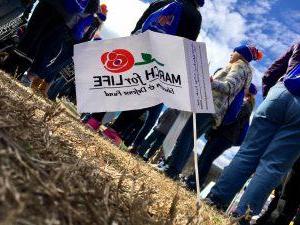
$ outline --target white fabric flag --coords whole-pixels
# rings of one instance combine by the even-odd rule
[[[214,109],[210,82],[209,77],[208,64],[205,43],[198,43],[179,37],[147,31],[141,34],[128,37],[101,41],[89,42],[76,45],[74,51],[74,56],[77,102],[78,112],[99,112],[122,111],[138,109],[149,107],[162,103],[171,108],[198,113],[213,113]]]

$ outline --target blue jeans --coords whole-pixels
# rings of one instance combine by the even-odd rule
[[[170,157],[170,160],[168,164],[168,169],[165,171],[167,176],[171,177],[172,178],[176,178],[181,172],[188,160],[192,152],[194,147],[193,132],[193,126],[192,115],[189,120],[188,120],[179,137]],[[196,115],[197,129],[197,136],[198,138],[213,126],[213,118],[211,114],[198,114]]]
[[[267,198],[273,189],[280,184],[281,180],[291,168],[300,155],[300,97],[296,97],[289,93],[282,83],[277,83],[270,91],[267,97],[259,107],[256,112],[244,142],[239,151],[230,164],[224,171],[216,185],[212,189],[210,195],[216,204],[228,205],[232,200],[237,192],[239,192],[247,180],[254,174],[252,179],[247,188],[240,201],[236,211],[240,215],[244,215],[248,207],[253,211],[253,215],[259,214]]]

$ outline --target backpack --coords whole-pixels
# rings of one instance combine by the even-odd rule
[[[67,13],[71,14],[75,14],[83,12],[87,6],[89,2],[89,0],[64,0],[64,7]]]
[[[231,104],[229,106],[223,119],[222,125],[227,125],[232,123],[235,122],[241,109],[243,102],[243,101],[245,94],[244,87],[235,97]]]
[[[283,81],[285,86],[291,94],[295,95],[296,96],[300,96],[300,64],[297,64],[289,73],[285,75]]]
[[[151,14],[145,21],[141,29],[142,32],[149,30],[160,33],[163,33],[172,35],[176,35],[178,28],[180,19],[183,9],[183,3],[177,0],[175,0],[175,1],[167,5]]]

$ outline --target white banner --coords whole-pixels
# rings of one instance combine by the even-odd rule
[[[156,105],[162,103],[171,108],[198,113],[213,113],[214,109],[210,82],[209,77],[208,64],[205,43],[198,43],[179,37],[147,31],[141,34],[128,37],[101,41],[89,42],[76,45],[74,51],[74,58],[76,83],[77,105],[79,112],[98,112],[123,111],[144,108]]]

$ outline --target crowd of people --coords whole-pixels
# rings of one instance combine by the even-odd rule
[[[260,214],[268,197],[275,189],[275,196],[268,209],[256,222],[256,224],[287,225],[294,219],[294,224],[299,224],[299,194],[300,120],[300,42],[292,45],[290,49],[271,65],[262,78],[264,101],[259,105],[250,123],[250,117],[255,107],[255,96],[258,92],[257,88],[252,82],[253,70],[250,62],[262,59],[263,55],[254,45],[241,45],[233,49],[228,65],[223,65],[210,77],[215,110],[215,114],[197,114],[197,137],[204,135],[207,141],[198,161],[199,185],[203,188],[207,183],[207,176],[214,161],[225,151],[233,146],[240,146],[239,151],[224,171],[204,201],[222,211],[226,210],[236,195],[243,187],[250,180],[236,208],[230,214],[239,219],[239,224],[249,224],[253,216]],[[76,105],[75,76],[73,58],[73,46],[78,43],[101,40],[101,26],[105,22],[108,11],[107,6],[98,0],[0,0],[0,69],[13,76],[26,86],[54,101],[58,98],[64,97]],[[191,113],[177,111],[162,104],[148,108],[114,113],[86,113],[81,115],[81,121],[90,129],[110,140],[117,146],[126,145],[128,151],[147,162],[157,162],[157,168],[170,178],[176,180],[181,180],[187,189],[195,192],[197,185],[195,172],[185,177],[180,176],[193,150],[194,142],[192,134],[193,124]],[[138,34],[148,30],[182,37],[196,41],[201,28],[202,19],[199,8],[204,6],[204,0],[157,0],[150,4],[137,23],[130,35]],[[104,123],[106,116],[111,118],[109,122]],[[166,141],[170,149],[164,149]]]

